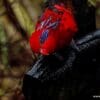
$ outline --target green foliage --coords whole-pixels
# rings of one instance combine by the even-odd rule
[[[1,56],[0,54],[2,62],[6,67],[8,64],[8,49],[6,45],[7,41],[7,38],[3,28],[1,24],[0,25],[0,46]]]
[[[97,0],[88,0],[89,4],[94,5],[92,6],[96,6],[96,4]],[[100,0],[98,0],[98,1],[99,1]]]
[[[97,14],[100,15],[100,8],[98,9],[97,10]]]
[[[16,16],[20,24],[24,29],[25,30],[29,33],[27,34],[31,34],[31,33],[33,30],[34,26],[29,14],[28,13],[26,10],[20,3],[16,2],[15,6],[13,6],[13,9]]]
[[[0,96],[3,96],[5,93],[6,92],[2,89],[0,89]]]
[[[21,17],[20,18],[22,22],[21,24],[24,24],[22,25],[24,29],[28,32],[29,36],[31,34],[34,28],[34,24],[31,19],[27,12],[25,10],[22,6],[19,6],[20,13]]]

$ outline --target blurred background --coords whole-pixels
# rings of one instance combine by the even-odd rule
[[[44,0],[0,0],[0,100],[24,100],[24,98],[21,91],[22,81],[24,73],[29,69],[36,59],[35,55],[32,52],[29,45],[28,40],[30,36],[34,30],[35,25],[39,15],[41,14],[44,2],[46,1]],[[100,29],[100,0],[88,0],[90,5],[92,5],[96,7],[96,25],[97,29]]]

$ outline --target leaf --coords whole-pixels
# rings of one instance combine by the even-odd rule
[[[15,14],[21,26],[30,34],[33,30],[34,26],[32,21],[27,11],[26,10],[22,5],[17,2],[16,2],[12,7]]]
[[[97,0],[88,0],[89,4],[93,5],[91,6],[96,6],[96,4]]]
[[[3,96],[5,93],[6,92],[2,89],[0,89],[0,96]]]

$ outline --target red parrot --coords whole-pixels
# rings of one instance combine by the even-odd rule
[[[50,8],[46,8],[46,9],[39,20],[38,21],[36,27],[35,32],[33,32],[31,36],[29,42],[30,40],[30,44],[32,51],[36,53],[40,53],[44,55],[48,55],[55,52],[60,49],[67,46],[68,45],[69,45],[73,37],[77,31],[78,30],[76,22],[73,15],[71,11],[63,6],[59,5],[55,4],[57,5],[54,5],[52,9]]]

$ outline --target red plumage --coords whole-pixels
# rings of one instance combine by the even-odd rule
[[[42,16],[37,23],[35,32],[33,32],[32,36],[30,38],[30,45],[32,49],[33,52],[38,53],[42,53],[44,55],[48,55],[55,52],[60,49],[70,44],[71,41],[73,37],[77,31],[78,30],[77,27],[74,17],[70,10],[66,9],[64,6],[56,5],[55,5],[53,9],[47,8],[44,12]]]

